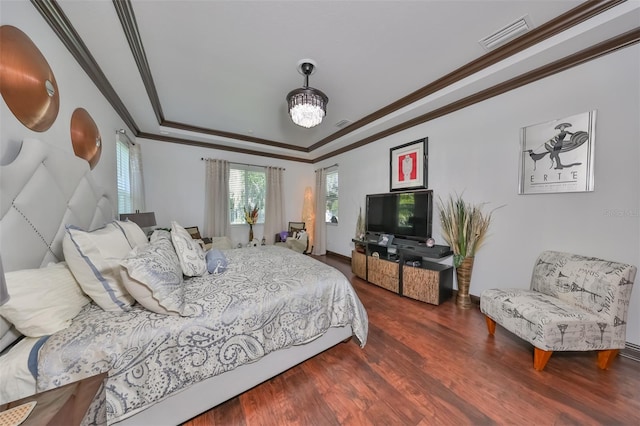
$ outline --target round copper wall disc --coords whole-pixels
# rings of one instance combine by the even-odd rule
[[[59,109],[59,100],[58,87],[52,71],[43,55],[27,35],[17,28],[9,25],[2,25],[0,29],[0,92],[8,107],[20,122],[30,129],[38,132],[42,132],[48,129],[56,119]]]
[[[101,137],[97,126],[87,111],[81,107],[74,110],[71,119],[71,139],[74,152],[77,156],[88,161],[92,170],[98,162],[100,158],[102,147]]]

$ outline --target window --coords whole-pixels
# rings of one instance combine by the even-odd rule
[[[264,223],[264,211],[266,191],[266,173],[264,168],[260,167],[240,165],[233,165],[230,167],[229,188],[229,196],[230,220],[231,224],[245,224],[244,208],[250,209],[259,206],[258,223]]]
[[[327,223],[338,223],[339,212],[338,205],[339,184],[338,169],[327,171],[326,180],[326,210],[325,219]]]
[[[116,154],[117,176],[118,213],[133,213],[132,204],[130,164],[130,148],[128,143],[119,139],[116,140]]]

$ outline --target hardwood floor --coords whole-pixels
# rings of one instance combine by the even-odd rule
[[[322,257],[318,259],[338,268],[350,278],[369,315],[369,332],[367,345],[362,349],[354,342],[342,343],[186,423],[185,426],[230,425],[480,425],[501,424],[524,425],[640,425],[640,363],[618,356],[609,371],[597,369],[595,353],[554,353],[543,372],[533,370],[533,349],[531,345],[498,326],[495,337],[489,337],[484,318],[478,308],[460,311],[452,301],[435,306],[405,298],[367,283],[351,274],[350,266],[341,259]]]

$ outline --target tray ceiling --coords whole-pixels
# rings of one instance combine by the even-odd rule
[[[556,30],[552,36],[459,80],[413,97],[406,97],[488,54],[478,41],[526,15],[535,30],[585,3],[578,1],[474,1],[135,1],[101,2],[63,1],[51,3],[63,15],[93,58],[120,103],[120,111],[136,136],[174,141],[183,141],[311,161],[317,160],[384,134],[395,127],[492,86],[565,57],[597,43],[639,27],[639,2],[614,2],[587,21]],[[285,96],[291,90],[302,86],[303,78],[296,69],[299,59],[312,58],[318,66],[309,83],[329,96],[326,120],[316,128],[306,129],[294,125],[287,114]],[[356,125],[337,127],[338,123],[345,120]]]

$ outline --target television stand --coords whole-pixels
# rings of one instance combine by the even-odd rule
[[[376,236],[367,234],[363,240],[352,239],[356,247],[352,252],[352,273],[370,283],[401,295],[432,304],[437,305],[450,298],[453,293],[453,267],[437,262],[452,255],[451,247],[440,245],[429,247],[416,241],[406,240],[394,240],[390,246],[380,245]]]

